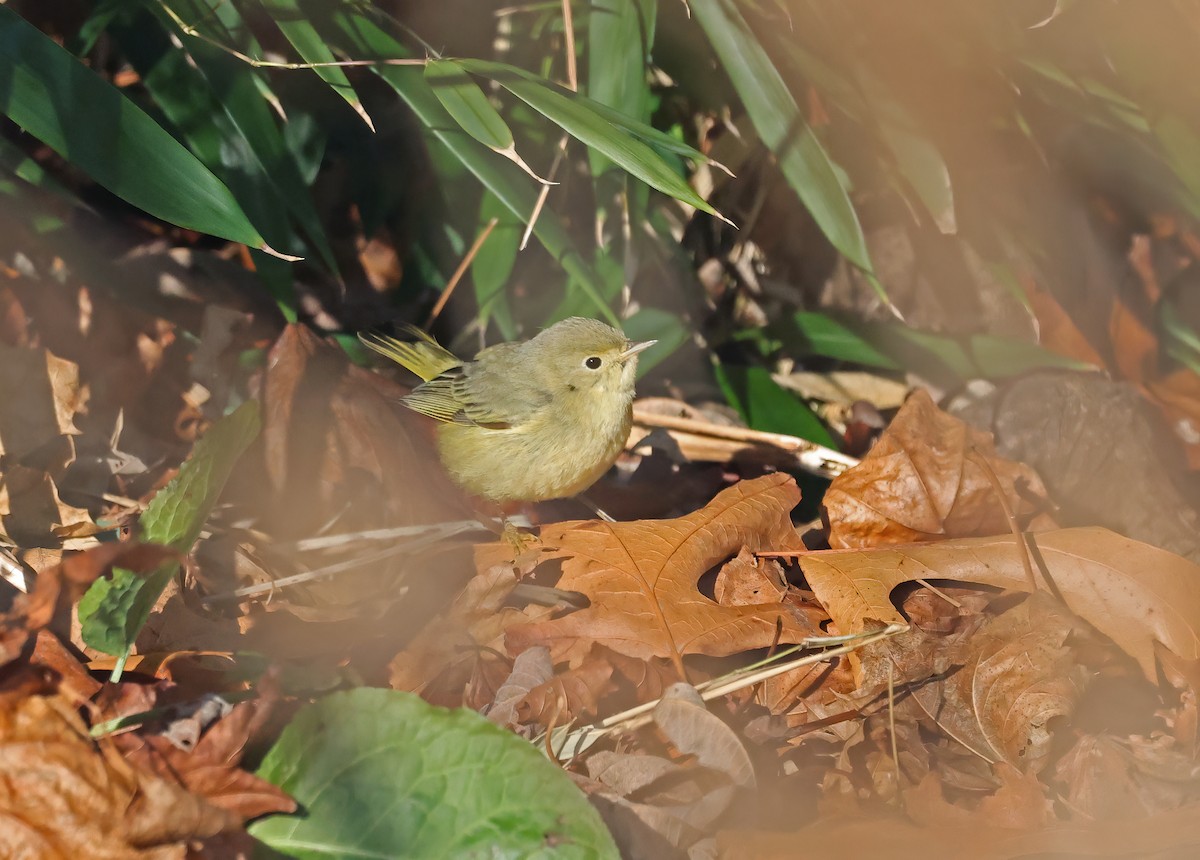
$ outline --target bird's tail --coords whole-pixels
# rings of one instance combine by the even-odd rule
[[[374,351],[400,364],[427,382],[450,369],[461,365],[462,361],[439,344],[428,334],[412,325],[400,324],[399,328],[405,333],[416,337],[415,341],[405,341],[375,332],[361,333],[357,336],[363,344]]]

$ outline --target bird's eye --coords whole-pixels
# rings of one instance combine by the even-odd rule
[[[602,364],[602,359],[596,356],[592,356],[585,359],[584,366],[589,369],[595,370],[600,368]]]

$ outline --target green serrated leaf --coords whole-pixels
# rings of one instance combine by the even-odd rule
[[[154,216],[176,225],[256,247],[265,243],[226,186],[158,124],[120,92],[19,16],[11,6],[0,5],[0,111],[119,197]]]
[[[566,774],[530,745],[470,710],[433,707],[411,693],[371,688],[335,693],[300,711],[267,754],[257,774],[292,795],[304,810],[304,815],[273,815],[251,824],[249,833],[274,849],[301,860],[313,858],[581,858],[615,860],[620,855],[598,815]]]
[[[181,466],[178,474],[152,499],[139,523],[139,532],[142,541],[166,545],[182,553],[190,551],[219,495],[243,452],[258,435],[261,425],[258,402],[251,399],[217,423],[200,439],[188,460]]]
[[[83,641],[90,647],[110,655],[120,657],[128,652],[162,592],[175,574],[179,564],[171,563],[157,569],[149,575],[140,574],[121,568],[114,568],[111,578],[96,580],[80,601],[77,609]]]
[[[753,124],[763,142],[776,154],[785,177],[828,239],[846,258],[864,271],[871,272],[872,268],[863,232],[854,207],[822,145],[806,122],[784,81],[733,0],[697,0],[691,4],[692,13],[707,35],[740,97]]]
[[[217,423],[197,443],[191,456],[180,468],[179,472],[151,501],[139,524],[139,538],[144,542],[166,545],[182,554],[190,551],[239,458],[260,431],[259,404],[252,399]],[[177,570],[178,562],[169,562],[145,577],[119,568],[111,578],[95,581],[81,600],[78,611],[83,639],[90,647],[120,657],[128,653],[158,598]]]

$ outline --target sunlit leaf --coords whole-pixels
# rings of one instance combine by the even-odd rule
[[[260,248],[266,244],[227,187],[166,131],[116,89],[16,14],[11,6],[0,6],[0,109],[16,123],[122,199],[169,223]]]
[[[794,98],[733,0],[696,0],[689,5],[695,17],[707,35],[740,97],[760,137],[777,157],[784,175],[831,243],[849,260],[864,271],[870,272],[872,267],[864,236],[853,205],[841,183],[825,150],[802,116]]]

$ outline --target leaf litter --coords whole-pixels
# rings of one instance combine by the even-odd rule
[[[711,850],[730,857],[822,851],[833,856],[906,856],[948,841],[980,857],[1016,857],[1078,844],[1102,856],[1196,844],[1200,587],[1193,562],[1100,527],[1058,528],[1052,499],[1033,468],[998,454],[989,436],[940,411],[921,391],[911,396],[873,450],[825,494],[829,549],[807,549],[791,519],[801,494],[790,477],[766,467],[694,470],[676,447],[670,472],[703,506],[674,518],[610,523],[575,521],[545,524],[524,556],[478,538],[421,542],[420,526],[469,518],[469,506],[436,470],[425,431],[393,403],[402,387],[359,369],[305,327],[291,326],[273,344],[231,327],[229,347],[270,348],[267,370],[247,383],[260,393],[265,429],[234,472],[193,553],[163,594],[120,683],[104,683],[112,663],[82,651],[75,609],[82,593],[114,565],[142,576],[179,555],[135,542],[98,544],[166,486],[196,437],[234,404],[182,399],[194,385],[169,358],[178,341],[170,326],[131,319],[121,362],[139,366],[137,390],[120,391],[104,376],[12,337],[5,346],[44,375],[45,385],[24,388],[38,431],[1,429],[6,490],[43,530],[15,529],[21,559],[44,550],[35,589],[4,613],[3,745],[32,743],[39,760],[61,762],[64,805],[54,805],[28,769],[13,775],[31,802],[8,802],[62,853],[113,856],[231,856],[250,850],[245,821],[295,806],[280,789],[240,765],[276,738],[295,706],[344,687],[388,685],[445,706],[468,706],[558,755],[631,857]],[[1114,685],[1138,689],[1146,704],[1130,726],[1096,705]],[[590,723],[614,728],[568,756],[553,741]],[[784,661],[781,673],[715,688],[729,673],[763,661]],[[100,496],[94,475],[69,469],[77,445],[107,464]],[[640,470],[672,446],[662,438],[631,459]],[[44,529],[73,519],[92,531],[81,539]],[[208,718],[189,716],[215,692],[222,704]],[[864,648],[853,637],[903,629]],[[187,420],[146,422],[155,410]],[[527,585],[550,598],[531,602]]]

